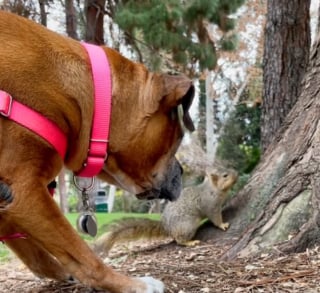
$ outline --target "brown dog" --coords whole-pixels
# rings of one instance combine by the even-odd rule
[[[48,193],[47,185],[58,173],[63,165],[76,173],[80,169],[87,156],[93,111],[93,87],[89,61],[83,46],[77,41],[61,36],[33,22],[9,13],[0,12],[0,90],[6,91],[16,100],[39,112],[52,121],[67,135],[68,141],[66,158],[62,159],[50,144],[31,131],[0,115],[0,236],[22,233],[26,235],[26,239],[17,239],[5,240],[7,244],[36,275],[61,280],[65,280],[72,277],[90,286],[120,293],[148,293],[163,292],[163,283],[152,278],[131,278],[116,272],[102,262],[72,228]],[[184,77],[162,75],[148,72],[144,66],[130,61],[108,48],[103,48],[109,60],[112,74],[112,109],[108,156],[99,177],[109,182],[138,195],[143,198],[153,197],[162,195],[168,198],[176,198],[180,191],[181,168],[173,157],[183,135],[182,127],[177,114],[177,107],[180,103],[184,109],[186,127],[191,127],[187,111],[192,101],[194,89],[190,80]]]

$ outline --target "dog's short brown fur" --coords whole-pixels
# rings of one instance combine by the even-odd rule
[[[130,293],[148,293],[163,292],[162,283],[152,278],[143,279],[127,277],[105,266],[73,229],[64,217],[48,192],[47,185],[58,173],[63,165],[75,172],[81,168],[87,154],[93,109],[93,87],[89,61],[86,52],[79,42],[59,35],[33,22],[6,12],[0,12],[0,89],[9,93],[17,100],[38,111],[56,123],[66,133],[68,140],[68,148],[65,160],[59,156],[52,146],[34,133],[0,115],[0,184],[2,185],[0,197],[0,236],[16,233],[25,233],[28,239],[13,239],[5,242],[37,276],[66,280],[71,276],[92,287],[107,289],[112,292]],[[163,75],[149,72],[143,65],[132,62],[123,57],[114,50],[104,47],[110,63],[112,75],[112,113],[108,156],[99,177],[122,188],[146,198],[163,195],[169,198],[176,198],[180,191],[180,167],[174,158],[174,154],[181,140],[183,133],[177,117],[177,105],[182,104],[185,111],[185,122],[190,122],[187,111],[191,103],[194,89],[190,80],[184,77]]]

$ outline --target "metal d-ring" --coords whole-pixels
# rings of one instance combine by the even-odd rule
[[[73,175],[73,182],[75,186],[78,190],[82,192],[84,191],[88,191],[92,189],[94,185],[95,180],[93,176],[91,179],[91,181],[89,185],[87,186],[83,186],[85,187],[80,186],[77,181],[77,176]]]
[[[90,209],[89,195],[88,191],[92,189],[94,185],[94,177],[91,178],[91,183],[87,186],[80,186],[75,175],[73,175],[73,181],[76,188],[81,192],[81,196],[83,205],[83,210],[78,218],[77,223],[77,230],[83,233],[88,234],[93,237],[95,237],[97,233],[97,221],[95,216],[91,208]]]

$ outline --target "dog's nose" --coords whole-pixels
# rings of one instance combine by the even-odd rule
[[[181,192],[182,188],[182,183],[181,176],[183,172],[183,169],[179,162],[175,158],[169,165],[166,173],[163,179],[158,188],[153,188],[144,192],[138,194],[135,196],[139,199],[151,199],[160,198],[167,199],[171,201],[176,200],[179,196]]]
[[[174,159],[168,169],[165,179],[162,183],[160,191],[160,194],[159,198],[164,198],[169,200],[172,201],[176,200],[180,195],[182,188],[182,181],[181,176],[182,178],[183,169],[178,160]]]

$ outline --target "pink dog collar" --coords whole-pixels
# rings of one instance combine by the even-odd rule
[[[19,102],[14,100],[11,95],[5,92],[0,90],[0,115],[8,118],[25,127],[34,132],[50,143],[56,150],[63,159],[66,153],[67,144],[67,140],[65,135],[59,127],[53,122],[38,112]]]
[[[94,101],[95,99],[93,122],[91,132],[91,136],[87,159],[83,167],[76,175],[82,177],[92,177],[98,174],[101,170],[104,164],[107,154],[111,112],[111,99],[112,91],[110,66],[107,57],[103,49],[98,46],[86,43],[82,43],[87,52],[91,62],[93,82],[94,82]]]

